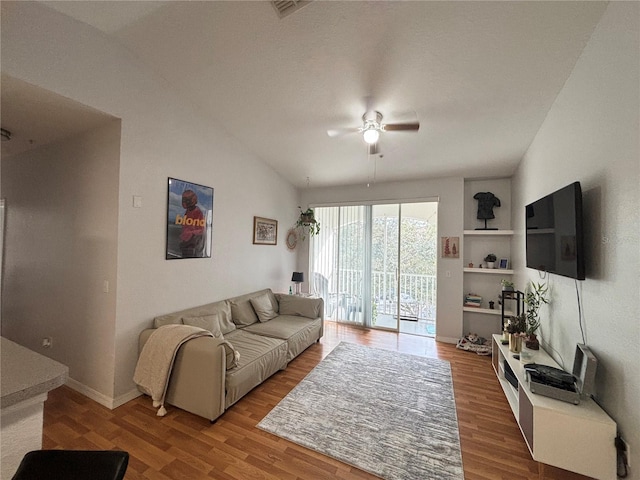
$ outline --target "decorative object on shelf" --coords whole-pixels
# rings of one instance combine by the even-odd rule
[[[506,329],[509,335],[509,350],[513,353],[519,353],[522,349],[522,343],[527,327],[525,314],[515,315],[510,318]]]
[[[295,289],[295,294],[300,296],[301,292],[301,283],[304,282],[304,276],[303,272],[293,272],[292,276],[291,281],[296,284]]]
[[[311,236],[319,234],[320,230],[320,224],[315,218],[314,210],[310,208],[304,211],[299,205],[298,207],[300,210],[300,214],[296,223],[295,226],[301,233],[301,238],[304,242],[307,234]]]
[[[297,244],[298,237],[297,233],[295,229],[291,228],[287,233],[285,241],[286,243],[287,248],[292,251],[296,248]]]
[[[470,293],[465,296],[464,307],[469,307],[480,308],[481,306],[482,301],[482,297],[478,295],[473,293]]]
[[[487,220],[496,218],[493,212],[493,208],[501,206],[500,200],[491,192],[479,192],[474,195],[474,199],[478,200],[478,204],[477,219],[484,220],[484,228],[476,228],[476,230],[497,230],[497,228],[487,228]]]
[[[211,253],[213,197],[214,193],[213,188],[168,177],[167,227],[166,244],[166,259],[203,258],[211,258]]]
[[[497,258],[496,255],[491,253],[492,254],[488,254],[484,259],[487,265],[487,268],[492,269],[495,267],[495,263]]]
[[[459,258],[459,237],[441,237],[441,243],[442,247],[441,258]]]
[[[277,220],[254,216],[253,235],[253,244],[268,245],[277,245]]]
[[[539,342],[537,338],[536,332],[540,325],[539,311],[542,305],[549,303],[547,298],[548,286],[544,284],[530,281],[527,287],[524,300],[526,307],[526,331],[527,335],[526,346],[533,350],[539,350]]]
[[[501,281],[502,291],[514,291],[514,283],[511,281],[507,279],[502,279]]]
[[[502,258],[499,260],[498,267],[500,269],[505,269],[505,270],[509,268],[509,260],[506,258]]]
[[[469,268],[473,268],[474,266],[474,265],[471,261],[468,265]]]
[[[494,308],[495,302],[493,301],[489,301],[489,309],[493,310]]]

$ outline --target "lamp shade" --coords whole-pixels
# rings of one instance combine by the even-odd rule
[[[293,272],[292,278],[291,281],[295,283],[299,283],[304,282],[304,276],[303,272]]]

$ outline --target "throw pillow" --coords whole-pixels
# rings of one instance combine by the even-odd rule
[[[279,311],[281,315],[297,315],[315,319],[320,316],[319,309],[320,302],[319,299],[314,299],[306,297],[302,297],[293,295],[282,295],[280,298]]]
[[[234,301],[230,302],[231,308],[232,319],[235,324],[241,326],[246,326],[251,325],[258,322],[258,318],[249,300],[242,301]]]
[[[257,315],[260,322],[266,322],[274,318],[278,315],[274,310],[272,302],[267,293],[258,296],[250,299],[251,304],[253,307]]]
[[[199,316],[189,317],[183,317],[182,320],[183,324],[197,327],[202,328],[211,332],[214,336],[218,336],[218,333],[222,338],[222,331],[220,323],[220,317],[218,313],[214,313],[212,314]]]

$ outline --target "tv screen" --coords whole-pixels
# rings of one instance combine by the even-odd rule
[[[526,206],[526,267],[581,280],[585,280],[585,269],[583,239],[582,198],[580,183],[575,182]]]

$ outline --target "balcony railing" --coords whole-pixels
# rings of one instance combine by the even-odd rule
[[[329,283],[325,301],[327,318],[359,322],[357,312],[364,312],[362,271],[342,269],[338,271],[338,276]],[[435,320],[436,306],[436,279],[435,275],[401,274],[399,279],[400,291],[400,320]],[[395,273],[374,271],[371,278],[371,294],[373,314],[374,318],[378,315],[386,315],[397,316],[398,308],[398,300],[397,277]],[[316,290],[319,295],[323,292]]]

